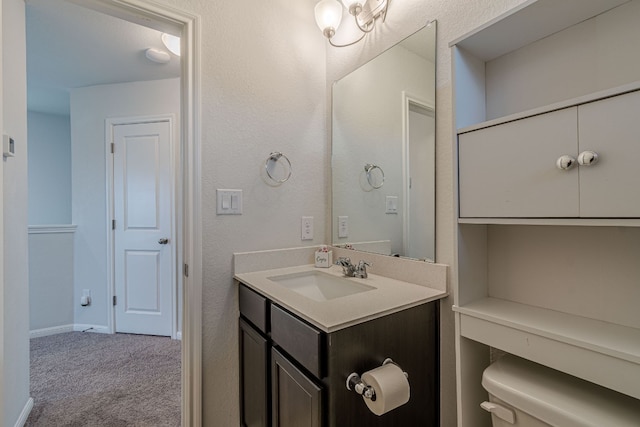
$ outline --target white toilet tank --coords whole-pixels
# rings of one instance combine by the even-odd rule
[[[633,398],[512,355],[506,355],[485,369],[482,380],[483,387],[489,392],[490,400],[480,405],[492,414],[493,427],[542,427],[546,426],[563,427],[640,427],[640,401]]]

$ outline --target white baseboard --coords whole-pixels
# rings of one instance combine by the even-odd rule
[[[74,327],[73,331],[89,332],[96,333],[102,333],[106,334],[110,333],[108,328],[109,327],[100,325],[82,324],[74,324],[73,327]]]
[[[30,330],[30,338],[36,338],[41,337],[58,334],[62,333],[71,332],[75,329],[73,323],[68,325],[64,325],[46,328],[34,330]]]
[[[104,326],[85,324],[70,324],[40,329],[30,331],[30,338],[35,338],[64,333],[76,331],[84,331],[98,333],[109,333],[108,327]]]
[[[15,427],[23,427],[25,424],[32,409],[34,405],[34,400],[31,396],[27,401],[16,422]]]

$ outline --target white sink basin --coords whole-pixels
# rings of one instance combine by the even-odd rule
[[[295,273],[269,277],[267,278],[276,283],[315,301],[325,301],[372,290],[376,288],[345,278],[335,276],[315,270]]]

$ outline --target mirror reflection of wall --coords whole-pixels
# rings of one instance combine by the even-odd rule
[[[333,87],[332,150],[332,239],[334,245],[352,245],[355,249],[432,261],[435,257],[435,58],[436,23],[432,22],[422,29],[336,82]]]

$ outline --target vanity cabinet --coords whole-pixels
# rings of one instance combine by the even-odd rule
[[[379,427],[393,427],[401,425],[439,425],[438,301],[433,301],[330,332],[325,332],[261,294],[240,283],[240,341],[241,421],[243,426],[304,427],[341,427],[346,426]],[[361,396],[346,389],[346,378],[353,372],[360,374],[380,366],[386,358],[391,358],[409,374],[411,397],[408,403],[379,417],[369,411]],[[264,324],[263,330],[255,322]]]
[[[506,352],[632,397],[640,401],[640,317],[637,312],[640,247],[640,169],[634,164],[640,157],[639,131],[640,117],[640,58],[628,55],[627,49],[606,49],[609,55],[591,55],[601,47],[640,42],[640,3],[614,0],[539,0],[526,2],[451,43],[453,62],[454,111],[457,131],[454,147],[457,194],[456,273],[453,281],[457,355],[458,427],[490,427],[492,417],[479,406],[489,397],[481,383],[484,369]],[[564,154],[576,159],[586,150],[598,153],[597,163],[560,170],[555,163]]]
[[[458,138],[459,150],[459,176],[460,218],[477,217],[573,218],[640,217],[640,198],[633,196],[640,184],[640,169],[636,163],[640,157],[640,145],[637,140],[640,129],[640,92],[636,91],[571,107],[497,124],[493,122],[487,127],[461,133]],[[578,165],[579,154],[588,151],[598,153],[598,161],[591,165]],[[556,162],[562,155],[574,158],[571,167],[565,170],[558,168]]]

